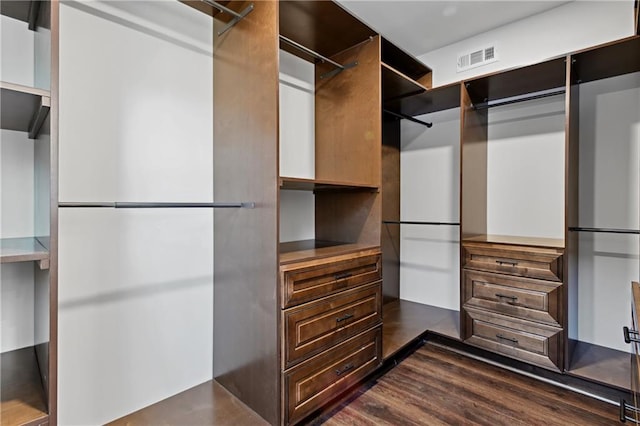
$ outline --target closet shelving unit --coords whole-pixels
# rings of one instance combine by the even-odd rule
[[[32,346],[23,347],[0,354],[0,392],[2,399],[0,406],[0,418],[3,424],[57,425],[57,238],[57,206],[52,200],[56,200],[57,170],[56,156],[57,138],[57,80],[58,1],[3,1],[0,5],[0,14],[24,22],[24,31],[33,31],[35,41],[46,47],[50,54],[35,58],[37,70],[31,70],[43,80],[50,80],[50,87],[45,89],[2,81],[0,85],[0,128],[24,134],[24,144],[33,144],[33,211],[24,211],[19,214],[33,219],[34,234],[10,238],[0,238],[0,261],[6,269],[18,263],[30,262],[33,266],[33,278],[19,282],[20,286],[33,286],[34,324],[34,342]],[[5,180],[3,190],[9,190],[12,176],[2,176]],[[4,204],[2,209],[11,209],[16,207]],[[3,56],[3,62],[12,60]],[[9,322],[16,319],[6,318]],[[12,229],[3,229],[11,233]]]

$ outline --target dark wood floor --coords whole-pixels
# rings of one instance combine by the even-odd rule
[[[349,425],[559,425],[614,425],[618,422],[618,407],[484,363],[427,343],[374,383],[359,390],[351,400],[314,423],[330,426]]]

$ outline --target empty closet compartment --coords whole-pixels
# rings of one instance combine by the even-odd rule
[[[622,329],[626,326],[632,328],[630,282],[639,280],[640,268],[639,256],[640,230],[639,193],[640,133],[640,40],[633,39],[572,55],[571,93],[571,139],[577,150],[571,159],[570,166],[574,184],[570,200],[569,231],[570,261],[575,269],[571,282],[569,298],[569,355],[566,368],[570,374],[626,390],[630,390],[630,354],[632,347],[624,341]]]
[[[460,339],[459,324],[459,270],[460,127],[460,84],[454,84],[424,91],[408,97],[395,97],[383,79],[383,91],[385,95],[383,121],[383,213],[382,230],[385,298],[384,313],[386,334],[394,338],[383,340],[384,356],[389,356],[427,330],[455,339]]]
[[[51,4],[46,2],[2,2],[0,9],[2,52],[0,75],[0,219],[0,309],[2,316],[0,335],[0,392],[2,396],[0,414],[3,424],[46,423],[51,413],[55,418],[55,316],[56,304],[54,284],[50,282],[52,275],[49,270],[55,248],[51,248],[50,196],[52,183],[50,154],[53,141],[51,116],[52,96],[49,79],[51,68]]]

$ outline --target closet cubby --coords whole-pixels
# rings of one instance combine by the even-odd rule
[[[3,1],[0,8],[4,37],[2,57],[3,69],[0,84],[0,115],[2,188],[0,244],[0,259],[2,274],[0,298],[3,308],[2,329],[0,343],[0,395],[0,418],[3,424],[57,424],[57,289],[56,204],[52,202],[56,189],[57,103],[57,82],[51,77],[57,74],[58,1]]]

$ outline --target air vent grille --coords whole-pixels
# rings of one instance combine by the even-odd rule
[[[491,63],[497,61],[495,45],[491,45],[480,49],[474,49],[473,51],[458,55],[457,66],[457,72],[464,71]]]

